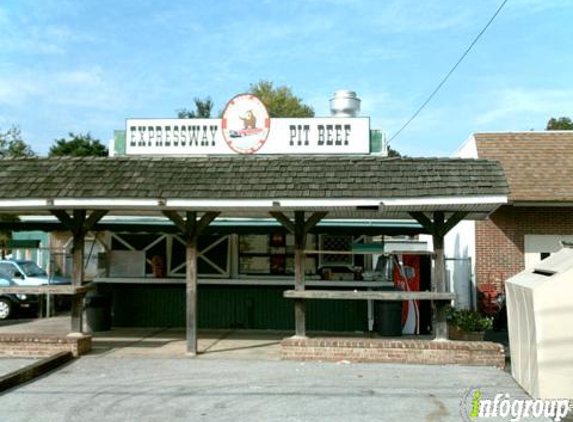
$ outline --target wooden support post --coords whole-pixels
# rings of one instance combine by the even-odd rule
[[[85,234],[81,228],[85,222],[86,213],[85,210],[74,210],[73,217],[76,228],[73,234],[72,261],[72,287],[79,287],[83,284],[84,270],[84,256]],[[75,333],[81,333],[83,330],[82,318],[83,310],[83,295],[73,295],[71,298],[71,331]]]
[[[434,271],[432,279],[432,291],[437,292],[446,292],[446,273],[444,247],[444,237],[453,227],[467,216],[467,212],[459,211],[453,213],[446,222],[444,212],[440,211],[433,212],[433,221],[421,212],[410,212],[410,215],[420,223],[432,236],[434,250],[435,254],[434,261]],[[448,335],[447,316],[446,316],[448,304],[447,303],[435,301],[433,304],[433,328],[436,340],[448,340]]]
[[[83,234],[78,234],[73,237],[72,275],[72,287],[78,287],[83,284],[84,270],[84,252],[85,238]],[[83,295],[73,295],[71,298],[71,331],[75,333],[81,333],[83,330],[82,318],[83,310]]]
[[[187,350],[187,354],[191,356],[196,356],[198,352],[197,317],[197,297],[197,239],[187,239],[186,244],[186,328]]]
[[[221,213],[217,212],[207,212],[197,219],[197,212],[193,211],[186,211],[186,216],[184,220],[177,211],[167,210],[162,213],[171,220],[180,231],[182,236],[186,242],[186,326],[187,354],[195,357],[198,353],[198,327],[197,323],[198,313],[198,279],[197,260],[198,252],[197,247],[199,234]]]
[[[294,226],[295,231],[294,235],[295,239],[295,290],[300,291],[305,291],[305,256],[304,251],[306,243],[306,234],[304,231],[304,211],[295,211],[295,222]],[[304,299],[297,299],[294,301],[295,313],[295,335],[298,337],[306,337],[306,305]]]
[[[305,291],[305,267],[306,257],[304,251],[306,247],[306,241],[308,233],[327,215],[327,212],[314,212],[305,222],[305,215],[304,211],[294,211],[295,216],[294,223],[281,212],[274,211],[269,214],[282,224],[295,237],[295,291]],[[300,298],[294,299],[295,317],[295,336],[300,337],[306,337],[306,304],[304,299]]]
[[[446,273],[444,247],[444,237],[440,230],[435,230],[432,237],[435,255],[434,273],[432,290],[436,292],[446,292]],[[446,315],[446,307],[444,303],[433,302],[435,310],[434,315],[434,331],[436,340],[448,340],[448,331]],[[444,214],[441,212],[434,212],[434,225],[437,227],[442,227],[444,223]]]
[[[72,287],[77,288],[82,286],[84,277],[84,256],[85,236],[90,229],[97,224],[98,221],[109,212],[105,210],[99,210],[93,211],[86,219],[87,213],[85,209],[74,210],[72,216],[62,210],[51,210],[52,214],[56,216],[72,233],[73,237],[72,256]],[[71,331],[75,333],[81,333],[83,330],[83,320],[82,322],[84,294],[74,294],[71,298]]]

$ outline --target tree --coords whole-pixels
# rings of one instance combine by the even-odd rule
[[[0,131],[0,156],[5,157],[20,157],[33,156],[35,154],[29,145],[23,140],[20,128],[14,125],[5,132]]]
[[[63,138],[55,140],[55,143],[51,147],[48,154],[49,157],[66,156],[82,157],[89,156],[108,156],[108,149],[98,140],[91,137],[90,133],[85,134],[75,134],[70,132],[67,136],[71,139],[67,140]]]
[[[546,130],[573,130],[573,122],[571,118],[565,117],[561,117],[558,119],[551,117],[553,118],[550,118],[547,124]]]
[[[195,110],[191,110],[184,109],[178,110],[178,118],[182,119],[191,118],[210,118],[213,106],[214,105],[210,97],[206,97],[205,99],[196,98],[194,98]]]
[[[396,150],[389,146],[388,147],[388,157],[401,157],[401,154]]]
[[[286,86],[274,87],[272,82],[262,80],[255,84],[251,84],[248,92],[258,97],[265,105],[269,113],[270,117],[288,117],[292,118],[299,117],[314,117],[314,112],[313,108],[303,103],[301,98],[295,96],[292,92],[291,88]]]
[[[5,132],[0,131],[0,157],[23,157],[35,155],[30,146],[23,140],[20,128],[14,125]],[[0,256],[4,259],[7,252],[8,243],[12,238],[12,230],[0,230]],[[19,217],[17,215],[7,214],[0,214],[0,222],[12,222],[19,221]]]

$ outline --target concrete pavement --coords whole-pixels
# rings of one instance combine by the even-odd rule
[[[103,420],[112,422],[201,421],[422,421],[430,422],[464,420],[460,414],[460,404],[467,389],[478,387],[484,393],[508,392],[512,398],[527,397],[507,373],[493,368],[475,367],[326,363],[307,363],[265,360],[185,359],[107,358],[98,359],[83,357],[56,372],[0,396],[1,422],[27,422],[31,420],[46,422],[99,422]],[[494,422],[509,419],[489,418]],[[548,419],[521,419],[539,421]]]
[[[218,421],[413,421],[437,422],[463,421],[468,412],[467,395],[477,388],[485,398],[506,392],[513,398],[529,398],[508,373],[495,368],[483,367],[362,364],[279,361],[280,339],[292,333],[274,332],[222,331],[199,332],[199,358],[188,358],[185,353],[185,335],[182,329],[151,328],[147,329],[118,329],[94,334],[93,352],[45,376],[0,395],[0,422],[27,422],[31,420],[46,422],[135,421],[139,422]],[[14,321],[0,326],[0,332],[40,332],[67,333],[69,319],[64,317],[33,321],[23,324]],[[506,421],[510,418],[488,418],[487,421]],[[522,421],[543,421],[548,419],[521,418]],[[25,362],[12,361],[7,365],[19,365]]]

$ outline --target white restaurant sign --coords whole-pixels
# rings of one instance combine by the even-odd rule
[[[221,119],[126,119],[126,154],[131,155],[194,155],[255,154],[369,154],[369,119],[365,117],[353,118],[269,118],[266,108],[257,98],[247,94],[242,94],[232,99],[227,106]]]

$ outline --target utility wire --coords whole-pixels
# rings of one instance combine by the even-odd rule
[[[431,94],[417,110],[412,116],[388,141],[389,143],[400,134],[420,113],[425,107],[429,103],[442,87],[459,65],[464,59],[468,54],[480,38],[485,32],[497,16],[508,1],[509,0],[504,0],[499,7],[484,27],[475,38],[460,58],[441,81]]]

